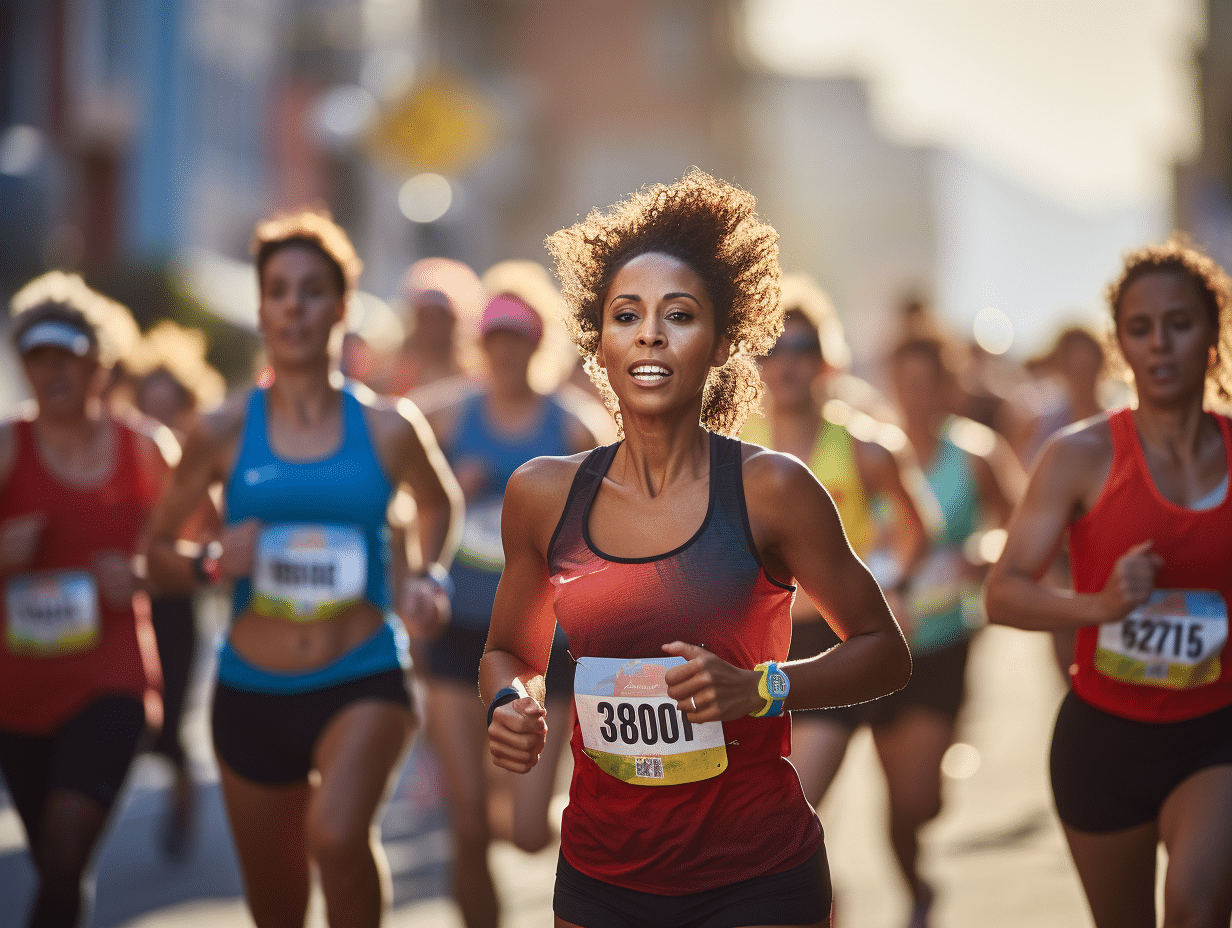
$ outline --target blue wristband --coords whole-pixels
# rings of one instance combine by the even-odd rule
[[[492,723],[495,710],[501,706],[513,701],[522,695],[512,687],[503,687],[496,695],[488,707],[487,716],[487,726],[490,727]]]

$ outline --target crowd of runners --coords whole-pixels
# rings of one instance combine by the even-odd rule
[[[560,843],[553,906],[558,927],[830,925],[833,897],[818,812],[856,728],[869,726],[890,800],[887,840],[911,898],[910,928],[929,926],[934,890],[917,869],[918,833],[942,808],[942,758],[955,740],[972,637],[986,621],[1051,633],[1068,691],[1057,716],[1050,761],[1056,808],[1096,926],[1228,926],[1232,916],[1232,672],[1226,602],[1232,595],[1232,421],[1232,289],[1222,268],[1184,241],[1145,246],[1129,255],[1108,290],[1109,337],[1069,328],[1048,354],[1019,369],[953,337],[917,302],[897,314],[882,353],[852,372],[839,315],[813,280],[780,272],[776,231],[756,215],[753,195],[695,169],[673,184],[647,187],[546,239],[555,269],[508,261],[482,275],[442,258],[413,265],[403,282],[404,345],[385,357],[342,331],[363,264],[343,229],[311,210],[269,216],[253,232],[263,369],[228,395],[199,334],[166,321],[141,335],[128,311],[74,275],[52,270],[13,296],[9,334],[33,403],[0,427],[0,771],[23,824],[38,880],[29,925],[75,926],[88,906],[90,863],[133,759],[143,749],[165,757],[172,772],[163,851],[181,856],[195,822],[194,786],[179,730],[196,642],[194,590],[224,584],[233,603],[212,686],[212,744],[250,912],[259,928],[303,926],[315,869],[331,926],[377,926],[389,896],[375,819],[410,741],[421,730],[440,766],[453,837],[453,893],[466,928],[496,928],[502,911],[487,860],[493,838],[532,852]],[[548,810],[567,743],[573,775],[559,828]],[[1162,912],[1155,912],[1157,846],[1167,848]]]

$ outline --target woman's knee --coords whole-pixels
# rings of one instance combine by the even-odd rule
[[[310,855],[322,870],[334,871],[363,863],[371,859],[372,825],[367,821],[349,821],[342,817],[310,812],[306,826],[307,843]]]

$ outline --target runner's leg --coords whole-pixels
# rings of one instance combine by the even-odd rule
[[[485,771],[487,752],[486,712],[473,687],[467,687],[443,678],[430,678],[427,683],[428,701],[426,732],[443,772],[455,846],[453,869],[453,892],[467,928],[496,928],[499,916],[499,907],[488,861],[488,852],[491,839],[487,806],[487,779]]]
[[[918,924],[927,924],[922,919],[932,901],[932,889],[920,876],[918,870],[918,831],[941,811],[940,765],[943,755],[953,741],[954,725],[952,720],[936,712],[914,706],[906,708],[894,721],[873,728],[874,741],[886,778],[889,798],[890,836],[895,856],[913,899],[914,918]]]
[[[234,772],[219,758],[220,779],[231,829],[245,882],[248,906],[257,928],[303,928],[309,896],[310,875],[306,836],[306,820],[311,788],[306,781],[283,786],[267,786],[247,780]]]
[[[86,892],[83,886],[85,872],[106,823],[108,808],[86,796],[71,790],[53,789],[48,796],[44,811],[39,844],[32,850],[40,883],[30,918],[30,928],[71,928],[77,924]]]
[[[1165,879],[1164,904],[1164,928],[1226,928],[1232,918],[1232,822],[1232,764],[1202,769],[1185,780],[1166,798],[1159,819],[1159,829],[1168,852],[1168,867]]]
[[[1159,830],[1156,821],[1150,822],[1121,831],[1095,834],[1081,831],[1065,826],[1065,834],[1088,901],[1096,928],[1155,928],[1155,885],[1156,859]]]
[[[392,772],[401,759],[415,724],[411,710],[387,701],[367,700],[350,704],[335,714],[323,731],[314,750],[314,764],[321,777],[308,806],[307,832],[310,854],[318,865],[330,928],[375,928],[379,925],[387,895],[388,869],[373,821],[388,789]]]

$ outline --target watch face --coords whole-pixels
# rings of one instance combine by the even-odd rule
[[[767,684],[769,692],[773,698],[781,698],[787,696],[789,689],[789,682],[787,676],[780,671],[777,671],[767,676]]]

